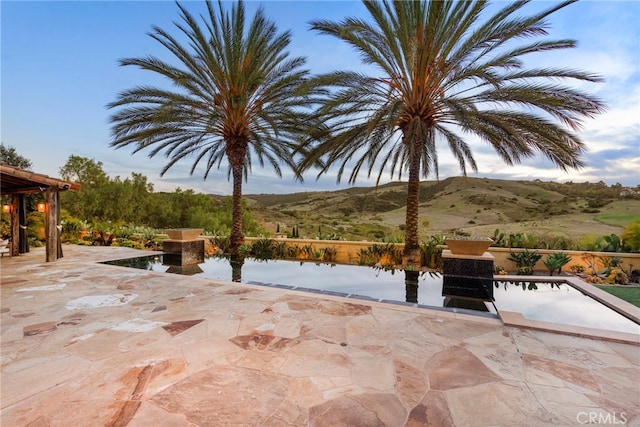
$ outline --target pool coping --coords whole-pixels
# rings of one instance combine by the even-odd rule
[[[632,344],[640,346],[640,334],[631,333],[555,323],[529,319],[525,318],[520,312],[499,311],[499,315],[504,325],[552,332],[575,336],[597,338],[603,340]],[[636,323],[640,324],[640,308],[592,285],[574,276],[531,276],[509,275],[494,276],[494,279],[504,281],[555,282],[566,283],[611,309],[628,318]]]
[[[263,289],[267,288],[284,292],[294,292],[301,295],[312,295],[317,298],[322,298],[335,301],[356,303],[370,306],[405,311],[443,318],[470,321],[526,329],[533,329],[541,331],[585,338],[591,338],[640,346],[640,335],[631,333],[555,323],[528,319],[518,312],[499,311],[497,316],[485,315],[478,313],[470,314],[468,310],[460,309],[447,309],[431,306],[397,301],[379,300],[367,297],[360,298],[352,296],[336,295],[338,292],[323,292],[314,289],[282,285],[272,285],[260,283],[242,283],[202,278],[205,280],[213,280],[217,283]],[[630,317],[640,314],[640,308],[636,307],[585,282],[575,283],[567,278],[558,279],[552,276],[495,276],[497,280],[529,281],[546,282],[552,277],[554,282],[566,283],[586,293],[590,294],[588,287],[592,287],[599,292],[594,292],[594,298],[623,315]],[[624,302],[629,305],[629,313],[615,306],[618,302]]]
[[[398,301],[380,300],[369,297],[354,296],[337,292],[285,285],[276,285],[264,283],[241,283],[215,280],[226,284],[275,289],[282,291],[290,291],[306,295],[310,294],[331,300],[344,302],[346,300],[372,306],[412,312],[447,318],[529,329],[587,338],[594,338],[602,340],[640,346],[640,334],[579,326],[528,319],[518,312],[499,310],[497,316],[489,314],[473,313],[464,309],[448,309],[420,304]],[[547,282],[552,278],[554,282],[565,283],[588,295],[594,299],[639,324],[640,308],[577,278],[570,277],[540,276],[494,276],[494,279],[504,281],[524,281]]]

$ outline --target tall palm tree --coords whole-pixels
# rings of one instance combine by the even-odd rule
[[[601,81],[598,76],[578,70],[550,67],[525,66],[523,58],[534,53],[572,48],[576,45],[574,40],[539,40],[547,34],[547,16],[573,2],[566,1],[531,16],[523,15],[522,9],[528,1],[507,2],[500,10],[485,18],[488,1],[371,1],[363,0],[371,19],[348,18],[338,22],[316,20],[311,23],[312,29],[345,41],[357,51],[364,62],[379,74],[372,76],[360,72],[338,71],[318,78],[333,89],[325,98],[319,111],[330,129],[331,135],[313,146],[301,167],[307,168],[321,161],[320,174],[327,172],[332,165],[339,164],[338,181],[346,171],[352,184],[363,166],[368,168],[368,176],[378,168],[378,183],[383,172],[389,170],[392,177],[408,172],[405,249],[405,264],[419,265],[418,216],[420,178],[438,174],[438,146],[443,143],[453,153],[463,173],[477,169],[470,144],[462,135],[473,136],[489,144],[506,163],[511,165],[540,152],[562,169],[581,167],[584,144],[576,133],[582,120],[602,111],[603,106],[598,99],[561,83],[565,79],[593,82]]]
[[[140,86],[121,92],[109,108],[119,108],[111,117],[113,139],[110,145],[117,148],[133,145],[135,152],[148,148],[150,157],[163,153],[169,160],[161,172],[162,176],[180,160],[192,159],[191,174],[202,164],[205,180],[213,168],[219,168],[227,162],[233,183],[233,224],[230,239],[233,254],[245,239],[242,230],[242,183],[256,157],[261,167],[267,162],[281,177],[281,161],[295,170],[296,164],[291,153],[304,137],[314,91],[307,84],[309,71],[301,69],[306,60],[300,57],[290,58],[286,50],[290,42],[290,32],[278,32],[276,25],[266,18],[262,9],[258,9],[250,23],[245,23],[245,8],[242,1],[233,5],[230,14],[219,1],[217,7],[207,0],[207,14],[201,17],[202,27],[180,3],[181,22],[174,23],[187,43],[182,43],[168,32],[155,26],[149,35],[172,54],[173,61],[169,62],[152,56],[119,60],[122,66],[135,66],[166,78],[173,88]]]

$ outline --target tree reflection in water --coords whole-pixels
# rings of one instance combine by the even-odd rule
[[[105,264],[120,266],[139,269],[153,271],[153,266],[157,264],[162,260],[162,256],[155,255],[147,256],[132,258],[121,259],[115,260],[102,262]]]
[[[405,289],[406,293],[405,298],[406,302],[414,303],[418,303],[418,292],[420,272],[415,270],[405,270]],[[229,260],[232,270],[232,281],[237,282],[241,282],[242,278],[242,269],[245,259],[243,256],[237,255],[239,256],[230,256]]]
[[[418,281],[420,272],[415,270],[405,270],[405,291],[406,293],[405,298],[406,302],[413,303],[418,303]]]
[[[231,255],[230,259],[230,263],[232,270],[232,281],[237,282],[241,282],[242,267],[244,264],[244,257],[240,255]]]

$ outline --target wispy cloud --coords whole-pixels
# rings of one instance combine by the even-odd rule
[[[177,187],[207,193],[232,194],[225,169],[213,171],[205,182],[200,169],[191,177],[189,162],[176,164],[162,179],[159,174],[166,161],[164,157],[148,158],[144,152],[132,156],[129,148],[118,150],[109,147],[109,111],[104,107],[121,90],[140,84],[162,84],[162,80],[135,69],[118,67],[117,60],[123,57],[166,53],[145,34],[154,24],[173,32],[178,13],[175,3],[168,2],[3,2],[0,27],[2,32],[2,141],[32,161],[35,170],[55,177],[70,155],[77,155],[103,162],[105,171],[111,176],[129,177],[132,172],[142,173],[154,184],[156,191],[172,191]],[[626,185],[639,185],[640,163],[640,1],[582,1],[570,5],[550,17],[549,39],[570,38],[579,41],[576,49],[530,56],[531,65],[542,67],[567,67],[587,70],[604,76],[604,84],[580,83],[575,87],[601,98],[606,103],[607,111],[591,120],[585,120],[580,135],[589,149],[585,156],[586,167],[578,171],[561,172],[540,154],[512,167],[505,165],[486,143],[469,138],[480,168],[477,176],[526,179],[621,182]],[[333,38],[309,31],[309,21],[316,19],[340,20],[348,16],[366,17],[362,3],[354,1],[306,1],[302,2],[263,2],[266,15],[277,21],[281,30],[292,29],[291,53],[308,57],[307,65],[313,74],[339,69],[368,70],[353,49]],[[336,168],[316,181],[314,171],[310,171],[301,185],[287,170],[281,180],[269,168],[261,169],[256,165],[244,186],[246,193],[308,191],[348,187],[346,180],[336,185]],[[459,167],[445,147],[440,147],[440,178],[460,175]],[[546,1],[533,1],[526,6],[529,12],[539,11],[554,4]],[[183,3],[197,14],[204,10],[202,2],[190,1]],[[366,172],[359,176],[356,185],[373,185],[376,179],[367,179]],[[251,14],[259,2],[247,2]],[[493,7],[500,7],[504,2],[494,2]],[[383,182],[391,180],[385,172]]]

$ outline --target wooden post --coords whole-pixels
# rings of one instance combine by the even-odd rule
[[[19,256],[20,227],[20,209],[21,205],[20,200],[20,196],[17,194],[12,194],[12,206],[10,215],[11,217],[11,239],[10,250],[12,256]]]
[[[62,241],[62,233],[61,216],[61,212],[60,195],[59,191],[55,191],[56,207],[55,215],[56,231],[56,239],[57,243],[56,247],[57,253],[57,259],[63,258]]]
[[[57,193],[56,189],[49,188],[46,193],[46,198],[47,202],[45,206],[45,225],[46,247],[46,262],[51,262],[57,259],[58,252],[57,248],[58,244],[57,215]]]

